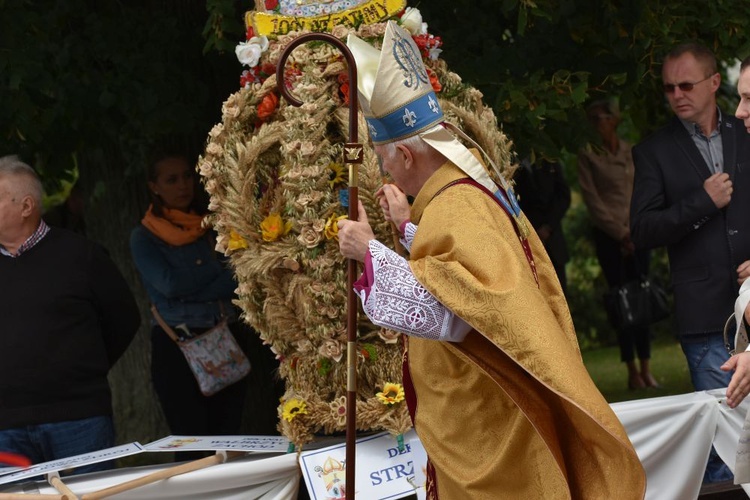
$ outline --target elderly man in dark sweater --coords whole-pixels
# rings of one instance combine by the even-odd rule
[[[102,247],[72,232],[47,226],[41,218],[42,185],[33,169],[13,156],[0,157],[0,332],[0,450],[19,453],[38,463],[103,449],[114,445],[111,398],[107,377],[108,371],[129,345],[140,324],[140,314],[128,285]],[[82,473],[107,468],[102,463],[77,469]]]

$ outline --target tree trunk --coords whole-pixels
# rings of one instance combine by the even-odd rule
[[[87,196],[86,219],[88,237],[104,246],[130,285],[141,310],[142,324],[134,340],[110,373],[109,378],[112,391],[115,422],[118,443],[140,442],[144,444],[165,436],[169,433],[150,380],[150,324],[149,302],[131,257],[129,247],[129,233],[140,220],[147,205],[145,180],[129,173],[121,154],[114,148],[105,154],[93,151],[84,153],[80,159],[81,184]]]

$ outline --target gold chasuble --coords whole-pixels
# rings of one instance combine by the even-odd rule
[[[538,286],[510,218],[490,196],[472,184],[460,184],[441,189],[466,174],[448,162],[428,179],[413,203],[411,218],[418,228],[412,244],[410,266],[418,281],[449,309],[474,328],[461,344],[408,338],[408,371],[416,396],[415,428],[434,468],[432,491],[441,500],[464,499],[637,499],[645,495],[645,472],[620,422],[594,384],[583,364],[568,308],[552,265],[536,233],[528,237],[539,274]]]

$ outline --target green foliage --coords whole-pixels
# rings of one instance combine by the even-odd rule
[[[700,0],[678,2],[618,2],[611,0],[476,0],[432,0],[418,5],[432,33],[442,37],[445,43],[443,56],[457,73],[484,92],[486,102],[492,105],[505,131],[514,142],[520,157],[559,159],[565,150],[575,151],[590,139],[586,131],[583,109],[587,100],[618,95],[625,113],[630,113],[637,130],[643,135],[664,122],[668,114],[660,88],[660,66],[663,55],[675,44],[691,39],[701,40],[714,50],[721,61],[731,62],[750,53],[750,39],[742,35],[745,22],[750,16],[750,4],[741,0],[706,3]],[[724,92],[734,96],[734,89],[725,87]]]
[[[234,2],[225,0],[206,0],[206,9],[208,12],[208,18],[202,34],[206,41],[203,51],[207,53],[212,50],[233,52],[237,42],[243,40],[243,36],[245,32],[244,23],[244,19],[238,17]]]
[[[205,21],[205,7],[199,2],[183,2],[171,9],[163,2],[132,1],[126,2],[88,2],[83,0],[0,2],[0,88],[4,89],[0,95],[0,151],[19,153],[44,173],[46,180],[64,178],[84,150],[89,159],[99,150],[101,161],[108,161],[102,152],[115,150],[123,156],[114,163],[140,166],[150,145],[166,137],[200,133],[202,143],[206,133],[208,116],[218,121],[219,110],[208,83],[214,78],[227,78],[221,93],[228,96],[228,87],[238,79],[234,59],[231,80],[217,62],[221,55],[202,56],[201,49],[204,43],[196,22],[189,17],[197,12],[199,22]]]
[[[137,0],[126,2],[87,2],[83,0],[0,1],[0,150],[21,153],[52,177],[66,175],[80,152],[116,142],[129,165],[142,161],[144,149],[164,136],[184,135],[205,136],[208,122],[218,115],[218,103],[235,87],[241,69],[232,55],[235,44],[244,38],[244,11],[252,9],[252,2],[233,0],[184,0],[178,3]],[[619,94],[624,112],[630,115],[640,135],[662,124],[668,113],[660,89],[659,77],[662,54],[678,41],[700,39],[713,48],[721,60],[729,62],[750,52],[750,39],[744,36],[744,23],[750,16],[750,4],[742,0],[663,2],[596,0],[434,0],[409,3],[421,9],[432,33],[444,38],[444,55],[452,69],[483,92],[522,157],[559,158],[564,150],[574,151],[591,138],[585,126],[583,107],[588,99]],[[735,89],[724,87],[731,103]]]

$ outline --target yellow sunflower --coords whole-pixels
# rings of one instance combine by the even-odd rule
[[[336,186],[340,184],[344,184],[346,181],[346,175],[345,170],[343,165],[336,163],[330,162],[327,168],[331,171],[329,174],[329,184],[332,190]]]
[[[376,394],[377,399],[383,404],[391,406],[404,400],[405,396],[403,387],[401,384],[393,383],[385,383],[383,391]]]
[[[284,404],[282,412],[282,417],[290,423],[298,414],[308,414],[307,408],[305,402],[299,399],[294,398],[289,400]]]

